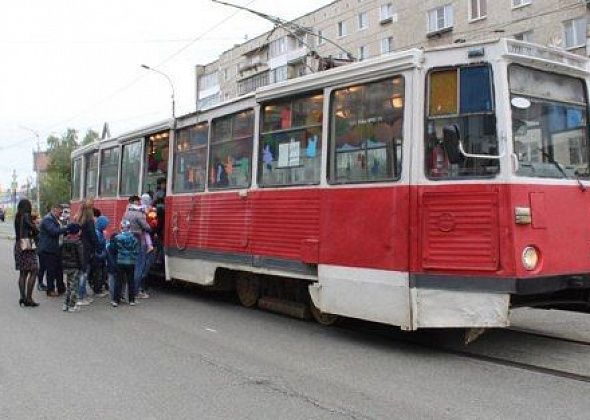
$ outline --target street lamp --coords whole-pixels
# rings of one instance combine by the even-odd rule
[[[172,115],[174,123],[175,121],[175,92],[174,85],[170,77],[166,74],[160,71],[145,64],[141,64],[141,67],[147,70],[152,71],[161,75],[165,77],[168,81],[170,85],[172,94],[171,93],[172,107]]]
[[[35,166],[36,178],[36,205],[38,213],[41,214],[40,201],[40,186],[39,181],[40,175],[38,161],[34,162]],[[35,135],[37,144],[37,161],[39,158],[41,153],[40,146],[40,138],[39,133],[35,130],[31,128],[24,126],[20,126],[20,128],[31,132]]]

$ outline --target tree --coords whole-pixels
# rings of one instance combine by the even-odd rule
[[[91,129],[88,129],[88,130],[82,141],[82,145],[87,145],[99,140],[99,133]]]
[[[71,174],[71,153],[78,145],[78,132],[74,129],[67,129],[66,133],[59,137],[52,135],[47,138],[48,151],[47,149],[49,163],[46,174],[40,180],[41,204],[41,210],[47,210],[50,205],[57,203],[68,203],[70,198]],[[89,136],[88,132],[85,138]]]

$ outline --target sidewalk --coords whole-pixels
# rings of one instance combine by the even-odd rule
[[[14,238],[14,231],[13,220],[7,218],[5,222],[0,222],[0,239],[4,239],[13,240]]]

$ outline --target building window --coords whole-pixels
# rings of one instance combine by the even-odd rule
[[[448,29],[453,27],[453,10],[452,5],[447,5],[433,9],[428,12],[428,32],[430,33]]]
[[[218,73],[212,73],[208,74],[205,74],[199,77],[199,90],[203,91],[216,86],[219,85],[218,77]]]
[[[142,145],[140,141],[137,141],[123,146],[123,155],[121,169],[121,176],[120,195],[127,196],[138,194],[141,160]]]
[[[358,49],[358,60],[361,61],[362,61],[368,58],[368,50],[367,46],[360,46]]]
[[[527,31],[519,33],[514,35],[514,39],[517,40],[530,43],[534,42],[533,35],[533,31],[531,30],[529,31]]]
[[[343,37],[347,35],[347,28],[346,23],[345,21],[341,21],[339,22],[338,23],[338,35],[339,37]]]
[[[530,5],[532,2],[532,0],[512,0],[512,8],[518,8],[523,6]]]
[[[246,188],[250,185],[252,150],[254,127],[254,110],[248,110],[233,115],[213,120],[211,132],[211,144],[209,164],[209,188],[215,189],[238,188]]]
[[[483,19],[487,16],[487,0],[470,0],[469,15],[469,19],[472,21]]]
[[[254,91],[260,87],[265,86],[269,84],[269,73],[268,71],[260,73],[242,80],[238,82],[238,95],[243,95],[250,92]]]
[[[262,123],[260,144],[259,163],[260,185],[265,186],[313,184],[319,183],[321,171],[321,149],[323,106],[323,94],[312,95],[264,105],[262,111]]]
[[[98,151],[87,154],[85,157],[86,161],[85,184],[85,191],[84,198],[94,197],[96,196],[98,168]]]
[[[586,42],[587,27],[586,18],[578,18],[576,19],[568,20],[563,22],[564,31],[565,39],[565,48],[576,48],[585,46]]]
[[[358,14],[358,29],[361,30],[367,29],[369,25],[368,18],[368,14],[367,12],[363,12]]]
[[[281,37],[271,42],[269,48],[270,56],[273,57],[279,56],[287,52],[287,42],[286,37]]]
[[[392,20],[393,16],[393,3],[387,3],[380,6],[380,22],[384,22]]]
[[[393,51],[393,37],[387,37],[381,39],[381,54],[387,54]]]
[[[119,166],[119,147],[116,147],[101,150],[100,174],[99,193],[101,197],[115,197],[117,194],[118,174]]]
[[[317,45],[320,46],[326,43],[325,39],[323,37],[323,32],[322,30],[318,30],[317,33],[317,38],[318,40]]]
[[[208,131],[209,127],[207,122],[201,124],[192,126],[181,129],[177,131],[175,152],[174,159],[174,168],[173,189],[174,193],[182,193],[204,191],[207,179],[206,173],[207,157]]]
[[[403,121],[404,109],[404,80],[400,75],[391,79],[340,89],[333,92],[331,97],[329,171],[330,183],[350,183],[388,181],[399,179],[402,169]]]
[[[286,65],[284,66],[278,67],[274,69],[270,70],[270,83],[277,83],[283,81],[288,80],[288,66]]]

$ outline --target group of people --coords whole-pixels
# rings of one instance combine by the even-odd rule
[[[40,220],[33,215],[31,202],[26,199],[20,200],[14,222],[15,236],[14,254],[16,267],[19,273],[20,306],[35,307],[40,305],[32,299],[35,283],[38,279],[38,290],[46,292],[48,297],[64,296],[63,311],[75,312],[82,306],[90,305],[93,301],[88,292],[88,285],[92,288],[94,297],[110,297],[111,305],[116,308],[123,300],[134,306],[138,298],[150,298],[145,289],[145,282],[159,249],[163,217],[154,205],[151,194],[144,194],[141,198],[136,195],[129,198],[129,204],[117,230],[107,239],[105,232],[110,222],[94,205],[93,198],[82,202],[76,215],[69,222],[62,218],[62,206],[57,204]],[[42,284],[45,276],[47,284]],[[163,197],[156,198],[162,201]]]

